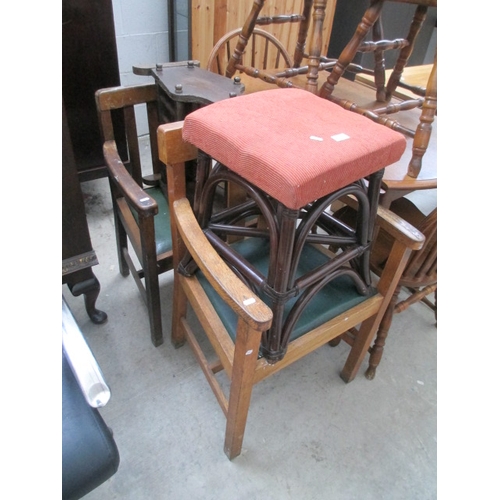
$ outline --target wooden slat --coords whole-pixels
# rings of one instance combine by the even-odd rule
[[[214,372],[211,370],[210,365],[198,343],[194,334],[186,319],[182,318],[182,325],[188,341],[210,386],[225,416],[227,417],[228,409],[228,401],[220,385],[214,375]]]

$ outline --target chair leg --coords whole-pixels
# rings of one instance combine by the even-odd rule
[[[236,65],[241,63],[242,57],[248,42],[253,32],[258,16],[264,5],[265,0],[254,0],[250,14],[248,16],[240,34],[238,41],[230,58],[226,69],[225,76],[229,78],[232,78],[236,71]]]
[[[425,287],[421,289],[411,289],[412,294],[405,300],[398,303],[395,307],[394,313],[399,313],[404,311],[410,307],[413,304],[421,301],[433,309],[434,309],[434,305],[428,301],[424,300],[427,296],[436,291],[437,287],[437,284],[433,284]]]
[[[110,182],[110,188],[112,193],[113,209],[115,232],[120,274],[125,277],[126,277],[131,273],[125,255],[128,250],[128,242],[127,235],[120,218],[119,213],[119,209],[115,198],[116,194],[116,189],[112,182]]]
[[[370,347],[371,342],[375,333],[377,325],[377,314],[369,318],[362,323],[355,337],[349,354],[345,364],[341,372],[340,377],[347,383],[351,382],[356,376],[362,362]]]
[[[391,325],[395,307],[401,288],[398,286],[384,315],[379,327],[375,341],[370,350],[369,366],[365,373],[365,377],[369,380],[373,380],[376,374],[376,370],[381,360],[383,354],[386,338]]]
[[[156,347],[163,344],[163,339],[161,315],[160,293],[159,286],[159,282],[157,274],[155,274],[149,277],[149,280],[146,279],[146,286],[147,306],[150,325],[151,340],[154,346]],[[145,271],[145,278],[147,275]]]
[[[400,50],[398,58],[395,64],[388,81],[384,98],[384,100],[388,102],[398,87],[408,60],[414,49],[416,39],[425,20],[428,9],[428,7],[423,5],[417,5],[406,39],[408,41],[408,45]]]
[[[226,434],[225,439],[224,450],[230,461],[241,453],[242,444],[250,403],[254,376],[261,338],[261,334],[252,329],[240,320],[238,326],[234,357],[227,416]]]
[[[186,340],[184,328],[182,323],[184,318],[186,318],[187,310],[187,298],[182,286],[181,281],[183,278],[179,276],[177,271],[175,271],[174,280],[172,314],[172,322],[171,341],[175,348],[183,346]]]
[[[156,347],[163,343],[163,337],[161,315],[161,309],[160,294],[157,264],[156,245],[154,235],[154,226],[153,217],[148,217],[140,221],[142,240],[141,238],[142,256],[142,262],[145,284],[146,305],[147,305],[152,343]]]
[[[326,81],[324,82],[319,95],[322,97],[329,97],[333,92],[335,87],[339,80],[343,75],[347,67],[353,60],[359,47],[374,24],[379,17],[385,0],[372,0],[369,7],[365,12],[361,21],[358,25],[356,30],[352,38],[342,51],[338,58],[337,62],[330,73]]]

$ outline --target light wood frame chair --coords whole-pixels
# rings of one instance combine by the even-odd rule
[[[377,222],[394,237],[394,243],[388,260],[374,295],[315,329],[290,342],[283,358],[271,364],[265,357],[258,357],[262,334],[272,325],[273,315],[267,304],[242,281],[219,255],[200,227],[189,202],[182,194],[185,162],[194,158],[197,153],[196,148],[182,140],[182,122],[162,126],[158,129],[160,159],[166,164],[168,183],[174,190],[169,197],[173,203],[172,230],[174,252],[174,297],[172,325],[172,341],[177,347],[188,341],[222,409],[227,421],[224,450],[230,460],[240,455],[253,385],[265,379],[325,344],[340,336],[346,331],[359,325],[358,334],[341,373],[342,379],[347,383],[354,378],[372,342],[381,320],[390,301],[411,251],[421,248],[424,241],[423,235],[410,225],[386,209],[378,207]],[[187,249],[212,290],[236,314],[237,322],[235,341],[228,331],[201,281],[200,274],[184,275],[177,266]],[[217,361],[209,361],[186,315],[190,304],[217,356]],[[229,393],[227,397],[215,374],[223,370],[230,381]]]

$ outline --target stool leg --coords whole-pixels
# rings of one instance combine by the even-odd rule
[[[292,261],[296,227],[299,211],[286,208],[283,204],[279,204],[277,216],[279,231],[279,242],[277,250],[270,250],[276,252],[276,267],[268,277],[269,284],[277,294],[286,292],[290,286],[290,282],[294,277],[290,275],[291,261]],[[282,359],[285,353],[282,342],[282,336],[284,320],[285,305],[286,301],[282,300],[274,299],[271,308],[273,312],[273,322],[270,329],[263,338],[262,351],[265,355],[266,359],[271,363],[276,362]]]

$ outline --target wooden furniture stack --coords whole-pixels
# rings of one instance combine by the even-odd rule
[[[168,184],[174,186],[184,174],[184,162],[192,159],[200,146],[198,166],[198,190],[192,207],[180,190],[172,193],[173,212],[172,233],[174,252],[174,293],[172,339],[177,346],[188,340],[227,419],[225,449],[230,460],[240,454],[253,385],[273,374],[357,325],[361,325],[341,375],[347,383],[355,376],[371,344],[412,249],[417,250],[423,245],[423,236],[412,227],[377,205],[381,168],[399,157],[405,148],[405,140],[398,134],[304,91],[293,89],[264,92],[222,101],[187,115],[182,133],[183,123],[163,125],[158,130],[160,159],[167,165]],[[384,272],[376,288],[366,282],[367,251],[375,219],[396,238]],[[355,227],[342,226],[327,210],[335,197],[354,193],[363,209]],[[240,204],[212,211],[215,186],[220,183],[234,182],[244,188],[249,196]],[[204,341],[199,339],[186,314],[190,303],[218,359],[210,360],[203,350]],[[228,398],[216,377],[223,370],[231,381]],[[331,113],[325,121],[325,111],[340,114],[341,130],[332,130]],[[375,176],[367,193],[357,180],[366,176]],[[333,237],[341,254],[331,254],[324,245],[332,243]],[[320,167],[317,154],[311,156],[311,148],[317,152],[325,146]],[[361,149],[356,130],[367,132]],[[301,267],[304,263],[318,267],[307,271]],[[298,126],[287,127],[290,115]],[[318,224],[326,233],[314,233]],[[213,170],[210,157],[219,162]],[[313,156],[313,165],[302,163]],[[331,292],[337,285],[342,287],[339,293]],[[320,302],[321,317],[314,308]],[[282,168],[283,181],[276,181]],[[321,302],[322,290],[328,299]],[[273,147],[267,146],[271,134]],[[261,167],[269,174],[260,175]],[[344,177],[347,172],[357,178]]]

